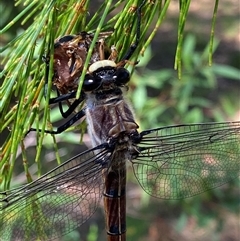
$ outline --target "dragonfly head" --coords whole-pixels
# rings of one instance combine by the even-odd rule
[[[128,83],[130,79],[130,74],[127,69],[126,69],[122,67],[117,67],[116,63],[114,61],[108,60],[102,60],[94,63],[89,67],[89,72],[85,77],[83,85],[83,90],[87,92],[91,92],[97,90],[106,90],[121,87]]]

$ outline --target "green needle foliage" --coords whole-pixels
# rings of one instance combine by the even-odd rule
[[[1,171],[0,182],[6,190],[9,187],[19,146],[22,154],[23,163],[28,181],[32,181],[29,173],[24,143],[23,141],[27,132],[33,125],[37,128],[44,129],[51,129],[50,111],[48,103],[51,93],[52,86],[51,79],[53,75],[53,61],[50,57],[50,67],[49,76],[46,76],[45,65],[41,57],[48,55],[52,56],[54,48],[54,40],[60,36],[79,33],[81,31],[95,32],[94,40],[90,48],[82,75],[79,81],[79,85],[78,96],[79,96],[81,86],[94,45],[100,32],[105,31],[113,31],[113,34],[109,37],[108,42],[109,46],[114,45],[118,52],[118,62],[122,58],[129,48],[135,41],[137,24],[137,16],[136,11],[143,1],[142,0],[114,1],[110,0],[101,2],[94,14],[91,10],[95,1],[85,0],[78,1],[74,0],[62,1],[64,0],[50,0],[26,1],[18,0],[15,5],[22,8],[21,12],[1,29],[1,35],[5,35],[16,25],[20,23],[26,29],[10,40],[1,48],[2,56],[1,60],[3,68],[1,75],[3,79],[0,95],[0,131],[10,130],[6,139],[1,148],[1,156],[0,169]],[[139,47],[135,52],[128,66],[133,71],[134,66],[133,64],[138,58],[139,54],[143,55],[145,50],[150,43],[159,27],[162,23],[169,7],[170,0],[162,1],[152,1],[146,0],[142,10],[141,29],[141,37]],[[191,1],[179,1],[179,19],[178,42],[176,56],[176,63],[175,67],[181,71],[181,48],[185,24],[189,7]],[[35,160],[38,164],[45,134],[42,132],[38,132],[37,141],[37,150]],[[45,100],[44,96],[44,84],[46,79],[48,79],[48,87]],[[57,151],[55,136],[52,136],[52,142]],[[213,16],[215,17],[216,9],[215,7]],[[15,99],[17,104],[12,104]]]

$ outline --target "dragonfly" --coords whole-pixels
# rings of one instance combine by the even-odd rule
[[[0,193],[0,236],[4,241],[27,240],[53,240],[72,231],[88,220],[95,212],[102,197],[104,202],[107,241],[126,241],[126,165],[131,165],[135,176],[142,189],[148,194],[156,198],[169,200],[187,198],[220,186],[239,177],[240,135],[240,121],[216,123],[182,124],[146,130],[139,132],[139,127],[135,120],[132,108],[125,96],[130,78],[130,74],[124,66],[130,58],[137,47],[140,36],[139,28],[137,28],[136,41],[122,60],[118,64],[114,60],[115,52],[110,50],[109,59],[100,58],[95,61],[93,57],[84,81],[80,99],[69,102],[69,109],[65,112],[66,116],[74,111],[75,107],[84,101],[85,105],[73,118],[55,131],[43,130],[47,133],[57,134],[63,131],[80,118],[85,117],[88,124],[88,132],[92,141],[93,148],[78,154],[27,185]],[[59,108],[61,112],[61,100],[70,100],[76,97],[75,87],[69,91],[60,87],[57,97],[51,100],[55,103],[60,103]],[[77,71],[79,60],[74,59],[71,54],[71,60],[64,63],[76,73],[72,80],[78,77],[81,71]],[[71,43],[80,36],[69,36],[59,40],[57,46]],[[140,22],[142,4],[138,9],[138,25]],[[97,59],[100,55],[100,49],[96,51]],[[57,75],[60,70],[56,69]],[[59,74],[56,79],[60,80]]]

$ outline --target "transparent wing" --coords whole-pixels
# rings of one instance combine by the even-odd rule
[[[59,166],[40,178],[25,186],[9,191],[0,193],[0,239],[5,241],[26,240],[51,240],[75,229],[88,219],[95,211],[98,206],[99,201],[103,188],[102,171],[105,165],[109,160],[111,154],[101,146],[82,153]]]
[[[136,147],[139,153],[132,161],[134,172],[137,179],[144,190],[149,194],[158,198],[169,199],[179,199],[193,196],[205,191],[219,186],[239,176],[240,170],[240,122],[216,123],[203,124],[183,125],[160,128],[142,132],[142,140]]]

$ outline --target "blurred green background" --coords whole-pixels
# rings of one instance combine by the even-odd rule
[[[240,120],[240,82],[239,69],[240,65],[239,46],[239,9],[235,0],[225,0],[220,2],[215,32],[216,36],[215,50],[212,67],[208,67],[208,58],[206,46],[209,40],[213,3],[210,5],[209,0],[192,1],[186,25],[186,32],[182,52],[182,77],[179,81],[177,73],[173,68],[177,41],[178,1],[172,1],[168,14],[151,45],[140,60],[135,72],[132,77],[128,94],[136,114],[136,118],[141,130],[180,123],[194,123],[214,121]],[[168,241],[172,240],[185,241],[199,240],[204,241],[238,241],[240,237],[239,196],[239,179],[218,188],[194,197],[178,201],[163,201],[152,198],[145,193],[138,184],[130,168],[129,167],[127,193],[127,241]],[[104,213],[101,204],[99,209],[92,218],[78,229],[60,240],[65,241],[84,240],[93,241],[101,241],[106,240],[104,226]],[[57,136],[60,154],[65,160],[83,150],[85,146],[80,148],[73,140],[79,140],[79,132],[69,132]],[[45,147],[41,154],[43,171],[49,171],[55,164],[51,136],[45,139]],[[14,17],[21,8],[12,8],[13,0],[5,3],[1,25]],[[14,183],[20,183],[25,182],[25,176],[21,162],[16,162]],[[26,145],[29,159],[36,153],[34,137],[29,136]],[[22,30],[20,25],[16,24],[7,35],[2,35],[0,39],[3,43]],[[62,122],[57,107],[51,113],[51,119],[56,121],[56,127]],[[84,143],[89,147],[89,139],[86,133],[83,138]],[[31,168],[33,172],[38,167],[33,163]]]

